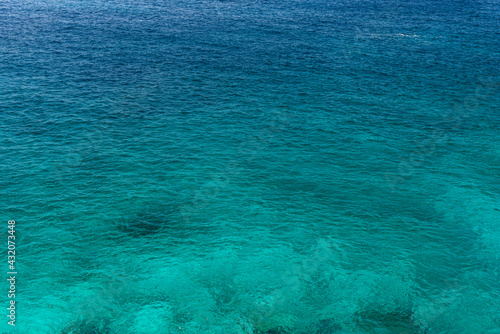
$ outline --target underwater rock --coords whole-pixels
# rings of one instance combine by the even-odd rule
[[[171,213],[163,212],[153,212],[147,211],[138,214],[134,217],[129,219],[123,219],[119,226],[119,230],[135,237],[153,237],[158,233],[169,227],[175,226],[179,224],[173,222],[173,218]]]
[[[390,311],[376,310],[368,310],[358,313],[359,317],[357,323],[358,327],[367,333],[376,333],[374,326],[380,327],[395,333],[402,334],[426,334],[427,330],[421,327],[414,322],[414,315],[412,311],[408,310],[394,310]]]
[[[289,333],[284,329],[285,328],[280,327],[276,328],[264,331],[265,332],[260,332],[257,334],[285,334]]]
[[[323,319],[318,322],[317,330],[313,333],[318,334],[327,334],[336,333],[343,329],[341,325],[340,325],[332,319]]]
[[[117,227],[118,231],[133,237],[151,238],[162,232],[168,232],[169,236],[175,239],[184,240],[198,234],[209,234],[213,232],[213,226],[204,222],[196,222],[196,224],[188,223],[182,218],[179,211],[168,207],[166,210],[145,210],[131,217],[122,218]]]
[[[82,321],[76,322],[70,324],[63,329],[59,334],[113,334],[108,325],[109,321]]]

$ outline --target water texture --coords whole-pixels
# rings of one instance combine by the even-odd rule
[[[2,220],[16,219],[18,281],[16,327],[9,326],[4,314],[0,332],[72,334],[81,333],[132,334],[154,333],[285,334],[375,333],[380,334],[500,334],[500,115],[500,7],[497,0],[443,1],[304,0],[276,1],[157,0],[119,1],[89,0],[33,1],[5,0],[0,3],[0,179]],[[1,299],[7,308],[7,282]]]

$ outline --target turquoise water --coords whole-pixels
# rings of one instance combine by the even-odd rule
[[[15,330],[3,315],[1,333],[135,333],[305,334],[354,333],[407,334],[461,333],[500,333],[500,140],[499,6],[497,1],[296,1],[102,1],[31,1],[7,0],[0,3],[0,95],[1,219],[16,219],[17,307]],[[4,307],[8,306],[6,282],[1,293]]]

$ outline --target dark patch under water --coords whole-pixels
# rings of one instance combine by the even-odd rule
[[[359,318],[357,322],[358,328],[368,333],[372,333],[374,328],[384,328],[391,332],[389,333],[406,334],[426,334],[428,329],[423,328],[414,322],[414,316],[412,311],[408,310],[395,310],[391,311],[375,310],[367,310],[358,313]]]
[[[172,220],[171,214],[167,213],[159,212],[144,212],[136,215],[135,217],[128,219],[125,218],[119,226],[119,230],[135,237],[153,237],[158,233],[169,227],[173,227],[179,224]]]
[[[214,226],[205,222],[186,222],[177,210],[165,210],[160,209],[156,210],[145,210],[131,217],[125,217],[121,219],[117,226],[117,231],[128,236],[143,238],[152,238],[166,232],[171,239],[173,243],[176,240],[180,241],[185,240],[197,234],[209,234],[214,232]]]
[[[320,320],[316,329],[315,334],[326,334],[335,333],[341,330],[342,330],[342,326],[337,323],[334,319],[322,319],[324,320]]]
[[[109,321],[95,321],[85,320],[83,321],[75,322],[71,323],[64,328],[59,334],[114,334],[111,330],[108,325]]]
[[[272,329],[263,332],[259,332],[259,334],[286,334],[288,333],[284,328],[280,327]]]

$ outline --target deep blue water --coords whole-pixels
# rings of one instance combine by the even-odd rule
[[[132,334],[151,333],[283,334],[375,333],[379,334],[500,333],[500,112],[500,5],[497,0],[417,1],[275,1],[155,0],[123,1],[33,1],[5,0],[0,3],[0,98],[1,218],[16,220],[17,264],[16,327],[9,326],[4,314],[0,331],[22,333],[83,333]],[[0,294],[6,308],[8,284]]]

